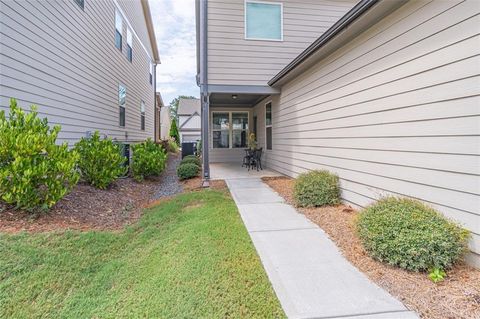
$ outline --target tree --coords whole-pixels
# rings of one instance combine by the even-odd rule
[[[177,145],[180,145],[180,139],[179,132],[177,126],[177,121],[176,119],[172,119],[172,121],[169,134],[170,137],[174,138]]]
[[[172,121],[175,120],[179,121],[178,120],[178,116],[177,112],[180,99],[197,99],[193,96],[191,96],[179,95],[178,97],[173,99],[170,103],[169,106],[170,110],[170,114]]]

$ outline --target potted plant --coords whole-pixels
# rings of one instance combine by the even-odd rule
[[[251,150],[255,150],[257,148],[257,144],[256,137],[254,133],[250,133],[248,137],[248,144],[247,144],[249,149]]]

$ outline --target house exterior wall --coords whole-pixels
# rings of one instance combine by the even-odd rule
[[[339,175],[343,200],[356,206],[364,206],[387,194],[416,197],[432,205],[447,216],[459,222],[472,232],[470,261],[480,267],[480,28],[480,7],[477,1],[411,1],[406,4],[299,76],[284,85],[280,97],[273,102],[273,150],[267,156],[267,166],[290,176],[314,169],[326,169]]]
[[[168,107],[165,106],[160,109],[160,138],[163,140],[168,138],[169,136],[170,129],[171,125],[170,111]]]
[[[48,117],[50,124],[58,124],[63,127],[59,137],[60,142],[66,141],[71,145],[87,134],[86,132],[96,130],[120,141],[134,142],[154,137],[154,86],[149,82],[150,66],[153,55],[140,1],[118,0],[119,6],[125,14],[123,21],[123,47],[121,52],[115,46],[115,11],[117,4],[116,0],[96,1],[86,0],[83,11],[74,0],[28,1],[0,0],[1,6],[0,16],[2,35],[0,39],[0,110],[8,111],[9,97],[17,98],[21,108],[28,109],[31,104],[36,104],[41,116]],[[126,127],[119,127],[118,84],[126,85]],[[133,62],[128,62],[126,55],[127,40],[126,36],[127,20],[133,28]],[[142,99],[145,104],[146,120],[144,132],[140,128],[140,106]]]
[[[208,0],[208,80],[209,84],[236,85],[266,85],[269,80],[348,11],[358,1],[354,0],[337,1],[327,0],[295,0],[273,1],[268,0],[264,2],[283,3],[283,41],[269,41],[245,40],[245,0]]]

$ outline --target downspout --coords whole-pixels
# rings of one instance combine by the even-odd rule
[[[199,39],[200,44],[199,48],[200,62],[200,79],[199,77],[201,105],[202,143],[203,173],[204,186],[208,186],[208,181],[210,177],[209,160],[209,126],[208,128],[209,120],[209,101],[208,82],[207,37],[207,16],[208,0],[200,0],[199,15],[200,24],[199,29],[200,36]]]

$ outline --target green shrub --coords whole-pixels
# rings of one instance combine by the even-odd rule
[[[186,163],[184,164],[180,164],[177,168],[177,175],[181,181],[182,180],[192,178],[198,176],[200,168],[196,164],[190,163]]]
[[[174,141],[177,145],[177,146],[180,145],[180,137],[179,132],[177,126],[177,122],[175,118],[173,118],[171,122],[171,125],[169,135]]]
[[[301,207],[311,207],[331,205],[336,205],[340,203],[340,198],[339,181],[338,176],[325,170],[316,170],[301,174],[297,178],[294,185],[294,199],[297,205]]]
[[[11,99],[9,118],[7,119],[4,111],[0,111],[0,198],[10,204],[14,204],[18,208],[30,211],[45,210],[51,207],[72,189],[78,181],[79,175],[75,168],[78,155],[75,151],[69,151],[67,144],[57,145],[56,141],[61,126],[49,127],[47,119],[40,119],[36,111],[36,106],[31,105],[31,112],[27,114],[17,106],[16,99]]]
[[[463,255],[467,248],[468,232],[448,220],[432,208],[418,201],[404,198],[387,197],[366,208],[360,213],[357,223],[358,233],[367,251],[377,260],[412,271],[422,271],[431,268],[445,269],[451,266]]]
[[[98,188],[103,189],[107,188],[110,184],[118,178],[126,173],[125,162],[125,158],[121,153],[119,144],[114,143],[110,138],[101,139],[98,130],[89,138],[83,138],[75,145],[75,149],[80,156],[78,163],[78,167],[84,180],[90,184]]]
[[[132,146],[133,153],[132,158],[132,174],[135,180],[140,181],[147,177],[152,176],[156,176],[160,175],[165,168],[167,156],[165,152],[161,146],[155,143],[151,139],[145,140],[145,142],[138,144]]]
[[[200,167],[201,167],[201,162],[199,158],[195,157],[186,157],[183,159],[182,160],[180,164],[192,163]]]
[[[168,152],[177,153],[178,153],[179,149],[179,147],[175,140],[176,139],[170,138],[169,137],[167,147]]]

